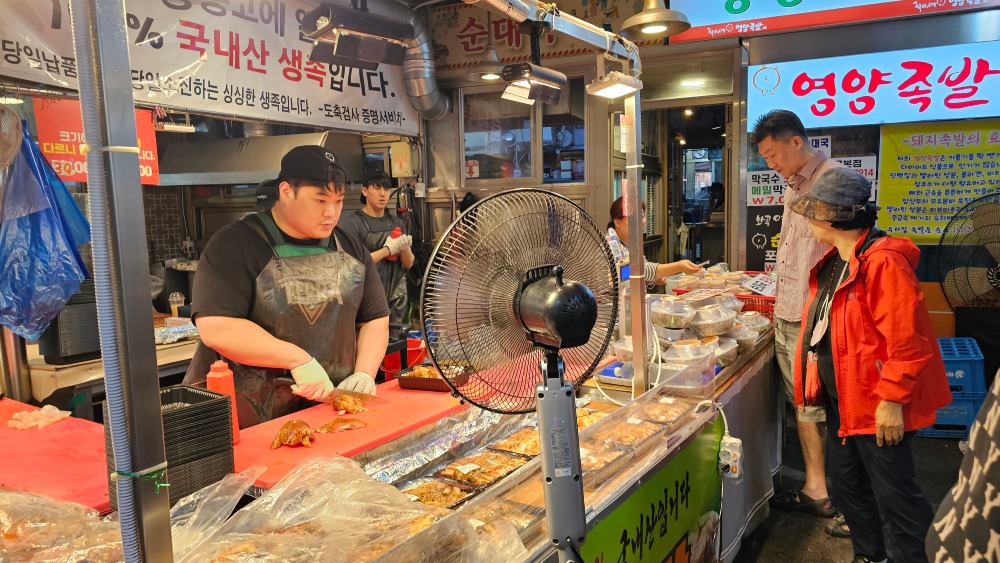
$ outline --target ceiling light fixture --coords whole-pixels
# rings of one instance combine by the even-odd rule
[[[179,124],[167,122],[157,122],[154,127],[156,131],[180,133],[192,133],[196,132],[196,126],[188,124]]]
[[[540,66],[540,36],[552,28],[548,21],[526,20],[517,26],[519,33],[530,35],[531,55],[532,63],[516,63],[505,65],[500,75],[508,84],[501,98],[531,105],[536,101],[548,104],[558,104],[562,91],[569,83],[564,73]]]
[[[14,96],[10,96],[4,95],[0,97],[0,104],[9,105],[16,105],[25,103],[21,98]]]
[[[405,42],[414,39],[413,25],[404,23],[379,15],[329,3],[324,3],[304,16],[300,28],[301,33],[315,44],[309,56],[310,60],[359,68],[366,70],[374,70],[382,63],[398,66],[402,64],[406,51]]]
[[[560,72],[530,63],[515,63],[504,66],[501,78],[509,84],[502,98],[523,103],[532,103],[536,101],[549,104],[558,104],[562,90],[568,83],[566,76]]]
[[[487,11],[487,43],[484,50],[483,56],[479,63],[470,69],[467,75],[469,78],[487,81],[495,81],[500,79],[503,66],[500,64],[497,53],[490,34],[492,29],[490,13]]]
[[[663,0],[645,0],[641,11],[625,20],[619,33],[628,40],[637,41],[660,39],[678,34],[689,29],[691,25],[686,16],[678,11],[667,9]]]
[[[694,115],[694,111],[691,109],[689,108],[684,110],[684,115],[687,117],[691,117]]]
[[[690,79],[681,81],[680,85],[683,87],[693,87],[704,86],[706,82],[704,79]]]
[[[682,146],[687,144],[687,142],[685,138],[682,134],[678,133],[675,136],[675,140]]]
[[[586,87],[586,91],[590,94],[610,99],[617,99],[642,89],[643,85],[641,81],[636,77],[630,76],[618,71],[612,71],[603,77],[596,79]]]

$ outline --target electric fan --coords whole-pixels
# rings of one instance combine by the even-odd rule
[[[944,295],[952,309],[960,307],[1000,307],[1000,193],[995,193],[974,200],[961,208],[949,222],[942,235],[937,254],[938,270]]]
[[[533,188],[499,193],[475,203],[446,230],[432,254],[421,289],[421,319],[432,360],[456,395],[482,408],[501,413],[524,413],[537,408],[548,531],[561,561],[574,561],[586,532],[574,389],[591,375],[607,349],[617,317],[618,284],[610,250],[600,228],[579,206],[561,196]]]

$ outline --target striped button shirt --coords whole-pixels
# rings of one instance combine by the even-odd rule
[[[809,292],[808,284],[809,274],[812,268],[829,249],[829,245],[818,242],[812,234],[806,218],[790,210],[789,206],[798,199],[809,193],[817,178],[829,168],[842,167],[842,164],[820,153],[815,156],[799,171],[788,178],[788,186],[784,195],[784,206],[776,268],[777,282],[775,309],[775,316],[790,322],[797,322],[801,320],[803,307]]]

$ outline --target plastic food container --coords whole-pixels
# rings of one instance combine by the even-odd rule
[[[738,353],[741,354],[752,351],[756,345],[759,335],[755,330],[742,326],[735,327],[732,331],[726,334],[726,338],[733,339],[737,344]]]
[[[700,282],[700,278],[693,276],[682,276],[676,280],[674,287],[677,289],[688,290],[696,289]]]
[[[722,339],[718,339],[718,346],[715,352],[716,356],[716,359],[720,366],[726,367],[735,363],[738,357],[738,343],[733,339],[724,338]]]
[[[716,304],[739,313],[744,307],[745,303],[733,295],[727,293],[716,297]]]
[[[612,344],[616,358],[621,362],[632,362],[634,358],[632,336],[628,334]],[[652,351],[650,346],[647,346],[646,353],[647,358],[651,357]]]
[[[719,348],[719,337],[715,336],[709,336],[701,339],[700,341],[703,345],[715,351]]]
[[[651,304],[650,312],[651,322],[660,327],[671,329],[682,329],[688,326],[695,315],[695,311],[693,307],[684,300],[677,297],[668,296],[659,299]]]
[[[769,319],[755,311],[749,311],[738,314],[738,321],[745,327],[753,330],[760,334],[767,332],[771,327],[771,323]]]
[[[724,289],[726,285],[726,282],[724,278],[716,276],[711,277],[705,276],[707,277],[700,282],[700,287],[706,289]]]
[[[441,508],[454,508],[475,494],[477,490],[473,487],[431,478],[422,478],[410,482],[400,487],[400,491],[408,496],[414,501]]]
[[[736,312],[730,309],[721,306],[716,304],[701,307],[696,310],[696,315],[691,325],[701,337],[722,335],[732,330],[736,318]]]
[[[670,348],[674,342],[691,338],[689,331],[682,329],[671,329],[653,325],[652,328],[660,344],[662,352]]]
[[[665,379],[662,388],[674,396],[685,397],[696,399],[707,399],[713,397],[715,389],[714,358],[710,353],[704,357],[705,359],[693,364]],[[709,365],[709,369],[704,369],[705,364]]]
[[[706,269],[708,274],[724,274],[729,272],[728,263],[720,262]]]
[[[659,374],[660,381],[664,381],[683,371],[690,369],[705,373],[709,377],[714,377],[715,358],[713,349],[697,340],[676,341],[672,347],[661,355],[662,361],[659,365],[651,365],[649,369],[652,378]]]

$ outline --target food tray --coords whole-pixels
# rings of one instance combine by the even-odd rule
[[[521,456],[509,453],[489,450],[480,450],[480,451],[455,461],[438,471],[435,476],[457,481],[461,483],[487,487],[525,464],[529,459],[525,456]]]
[[[695,405],[691,402],[671,397],[665,396],[649,402],[641,406],[637,414],[643,419],[670,426],[675,424],[679,421],[686,419]]]
[[[405,483],[399,487],[400,492],[410,496],[414,501],[440,508],[454,509],[479,492],[478,488],[449,480],[430,478],[422,478]]]
[[[538,429],[532,426],[528,426],[518,430],[506,438],[488,446],[496,450],[534,457],[540,454],[540,442],[538,433]]]
[[[442,377],[432,378],[407,376],[420,366],[414,366],[403,371],[394,376],[398,381],[401,389],[442,392],[450,393],[454,391]],[[455,379],[454,382],[458,387],[464,385],[468,378],[468,375],[462,375]],[[437,369],[432,367],[430,369]]]

